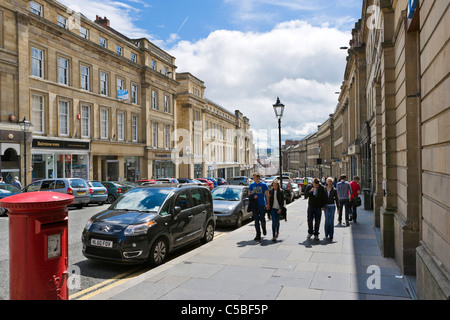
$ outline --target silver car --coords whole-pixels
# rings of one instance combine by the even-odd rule
[[[90,200],[89,189],[86,181],[80,178],[58,178],[56,179],[45,179],[36,181],[28,185],[24,190],[25,192],[42,191],[48,191],[69,194],[74,196],[74,201],[72,205],[80,209],[85,205],[89,204]]]
[[[249,203],[248,186],[224,185],[215,188],[212,192],[214,213],[217,218],[217,224],[228,225],[233,225],[241,228],[243,221],[252,217],[252,212],[247,212],[248,203]]]

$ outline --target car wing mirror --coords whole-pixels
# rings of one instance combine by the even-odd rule
[[[175,220],[176,220],[178,216],[181,212],[181,207],[177,206],[175,206],[172,212],[172,216],[174,219]]]

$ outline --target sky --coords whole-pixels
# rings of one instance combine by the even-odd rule
[[[282,139],[299,139],[317,130],[317,126],[323,123],[336,108],[338,95],[343,79],[346,63],[347,51],[339,48],[349,45],[352,30],[361,16],[362,0],[146,0],[57,0],[94,21],[96,15],[109,18],[111,26],[131,39],[145,37],[176,58],[177,72],[189,72],[204,82],[206,87],[205,96],[231,112],[238,109],[249,118],[255,142],[259,147],[278,147],[278,122],[272,107],[278,96],[285,107],[285,112],[282,121]]]

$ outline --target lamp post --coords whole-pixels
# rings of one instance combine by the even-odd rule
[[[280,101],[279,97],[278,97],[276,102],[273,106],[276,117],[278,120],[279,140],[279,160],[280,180],[280,185],[281,189],[283,188],[282,179],[282,172],[283,174],[282,167],[282,158],[281,131],[281,119],[283,116],[285,106]]]
[[[27,147],[26,149],[27,134],[31,126],[31,122],[29,121],[24,117],[23,120],[18,122],[23,133],[24,141],[24,151],[23,155],[24,163],[24,185],[22,186],[26,187],[27,183]]]

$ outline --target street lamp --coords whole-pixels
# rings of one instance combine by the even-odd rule
[[[319,179],[322,180],[322,169],[321,171],[322,167],[321,150],[321,146],[319,145],[318,147],[319,157],[317,161],[317,163],[319,166]]]
[[[282,172],[283,174],[282,167],[282,152],[281,147],[282,149],[281,140],[281,119],[283,116],[285,106],[280,101],[279,97],[277,97],[276,105],[275,103],[273,106],[276,117],[278,120],[279,140],[279,160],[280,180],[280,185],[281,189],[283,188],[282,179]]]
[[[24,141],[24,154],[23,152],[24,160],[24,188],[27,184],[27,147],[26,149],[27,134],[31,126],[31,122],[29,121],[24,117],[23,120],[18,122],[23,133]]]

